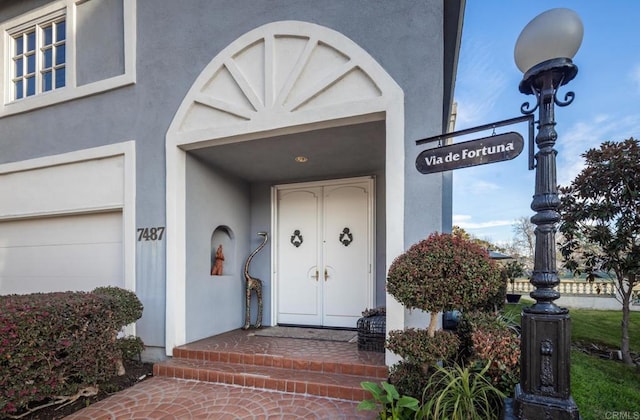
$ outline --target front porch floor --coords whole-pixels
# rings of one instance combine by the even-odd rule
[[[288,338],[257,336],[255,329],[244,330],[238,329],[174,348],[173,357],[179,357],[207,361],[206,357],[214,359],[218,356],[224,358],[226,353],[230,357],[240,357],[245,360],[241,363],[271,366],[278,366],[281,359],[283,363],[294,361],[322,364],[325,372],[342,373],[340,369],[348,369],[346,365],[351,366],[356,370],[343,373],[364,375],[373,373],[366,370],[374,370],[386,378],[387,374],[384,353],[364,351],[359,351],[356,343],[322,340]],[[231,362],[238,363],[235,359]]]
[[[173,350],[173,359],[154,365],[154,375],[180,378],[286,392],[356,401],[360,401],[368,396],[360,386],[361,381],[381,381],[387,378],[388,370],[384,363],[384,353],[359,351],[356,343],[320,340],[257,336],[254,330],[243,330],[239,329],[178,347]]]

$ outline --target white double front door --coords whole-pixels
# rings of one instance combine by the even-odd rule
[[[373,306],[373,247],[374,242],[373,217],[374,211],[373,188],[373,178],[358,178],[320,183],[311,183],[276,186],[276,240],[275,273],[277,293],[277,320],[279,324],[288,324],[345,327],[354,327],[363,310]]]

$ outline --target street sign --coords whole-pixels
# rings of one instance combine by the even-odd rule
[[[523,137],[519,133],[513,132],[506,133],[450,145],[425,150],[420,153],[416,160],[416,168],[423,174],[428,174],[508,160],[515,158],[522,152],[524,145]]]

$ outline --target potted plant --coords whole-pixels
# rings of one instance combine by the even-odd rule
[[[518,303],[521,297],[521,294],[515,293],[515,280],[516,278],[524,275],[524,265],[520,262],[516,260],[512,260],[504,264],[502,268],[502,275],[511,285],[511,293],[507,292],[506,297],[508,303]]]

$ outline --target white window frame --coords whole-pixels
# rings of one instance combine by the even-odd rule
[[[3,39],[0,43],[0,56],[5,64],[0,67],[0,79],[3,90],[0,108],[0,118],[25,112],[132,84],[136,82],[135,56],[136,52],[136,0],[123,0],[124,38],[124,72],[119,75],[80,86],[77,85],[76,74],[76,24],[77,6],[88,1],[101,1],[99,0],[59,0],[0,24],[0,35]],[[35,92],[41,92],[31,96],[15,99],[13,81],[14,64],[13,59],[13,46],[15,34],[41,23],[64,16],[66,23],[66,69],[65,86],[42,93],[39,86]],[[40,45],[36,45],[37,55]],[[38,64],[35,71],[39,71]]]
[[[7,84],[7,90],[8,98],[17,101],[23,100],[38,95],[47,93],[66,86],[67,78],[65,74],[65,81],[63,86],[56,88],[52,78],[52,88],[46,91],[43,90],[43,70],[45,70],[43,59],[43,36],[44,28],[56,25],[63,21],[66,23],[66,16],[63,9],[15,28],[9,32],[10,37],[9,44],[7,51],[7,59],[11,58],[8,77],[10,81]],[[27,95],[28,87],[23,83],[23,93],[21,98],[16,98],[16,79],[21,78],[24,82],[29,74],[25,69],[20,77],[16,77],[15,73],[16,65],[15,59],[16,55],[15,47],[17,40],[16,38],[20,36],[24,39],[24,35],[32,32],[35,32],[34,66],[33,79],[34,77],[35,92],[31,95]],[[52,65],[50,71],[53,75],[57,68],[64,67],[66,72],[67,64],[66,53],[63,65],[56,65],[55,60],[55,54],[52,54]],[[65,30],[65,40],[61,43],[57,42],[56,39],[52,39],[52,50],[57,50],[58,44],[64,44],[66,50],[66,28]],[[25,40],[23,47],[22,59],[26,62],[28,56],[25,52],[29,46]]]

